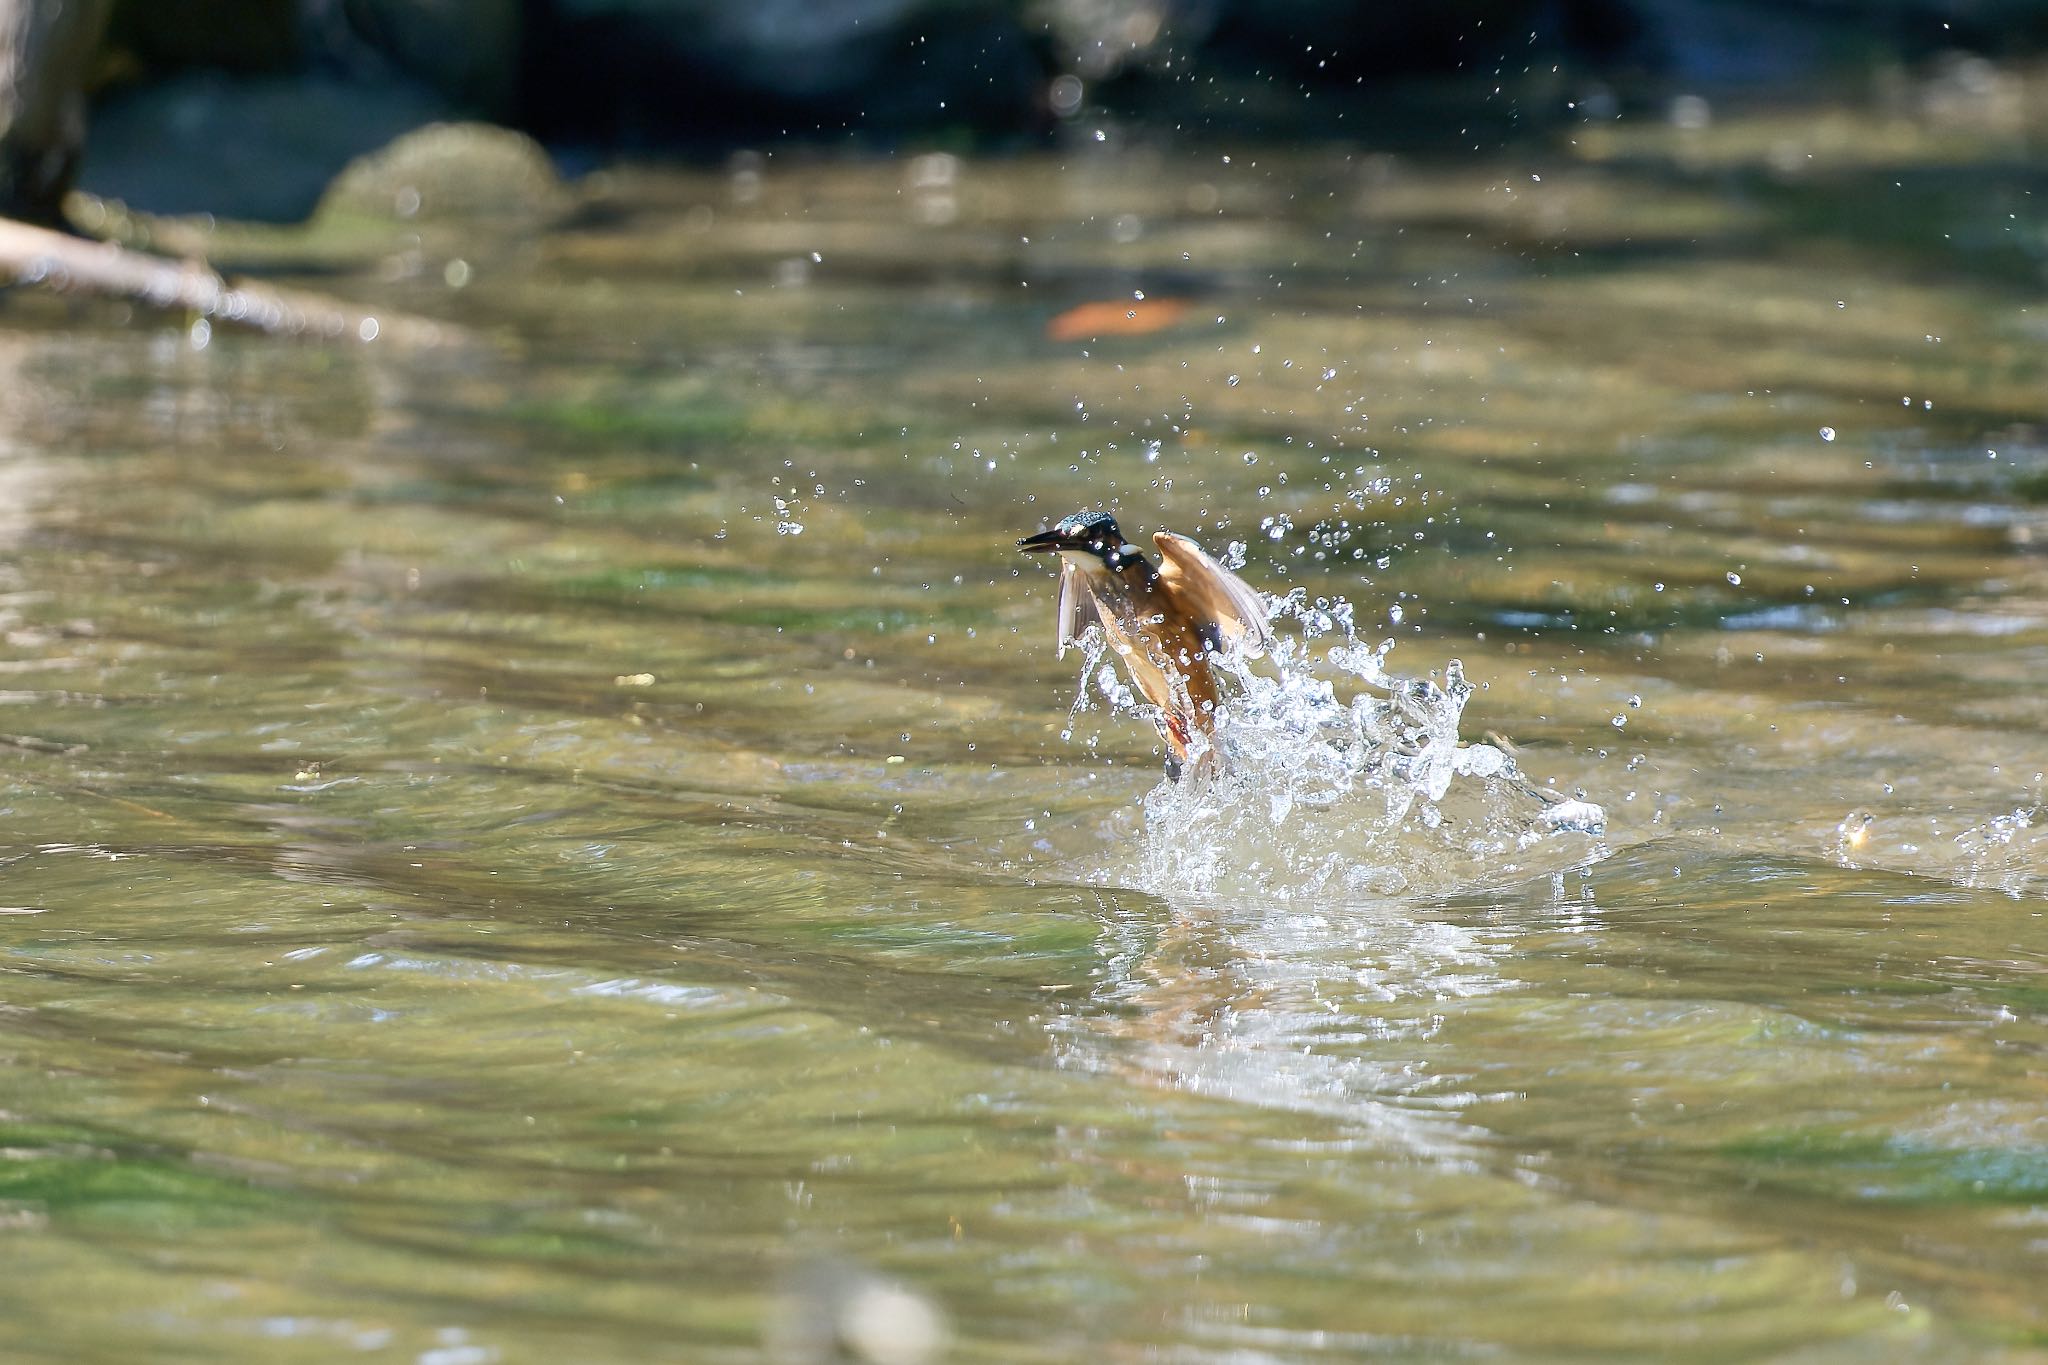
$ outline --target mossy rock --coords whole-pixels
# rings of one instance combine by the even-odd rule
[[[404,134],[383,148],[351,162],[329,186],[316,215],[321,218],[367,218],[388,221],[493,221],[503,224],[540,223],[564,209],[569,197],[547,154],[535,141],[518,132],[480,123],[436,123]]]

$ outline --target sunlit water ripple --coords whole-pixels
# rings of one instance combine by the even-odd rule
[[[744,203],[719,172],[620,172],[588,215],[500,257],[462,245],[474,283],[447,291],[433,242],[402,235],[321,281],[469,327],[457,351],[324,350],[22,310],[0,341],[12,422],[0,452],[0,911],[0,1351],[30,1359],[757,1360],[788,1300],[881,1276],[945,1313],[961,1358],[2023,1358],[2044,1344],[2044,882],[2041,336],[2031,293],[1960,267],[1899,270],[1893,168],[1828,185],[1671,157],[1600,161],[1590,134],[1547,167],[1224,150],[1181,161],[1100,149],[954,166],[957,220],[904,219],[926,189],[865,165],[774,166]],[[1048,509],[1103,505],[1248,553],[1243,573],[1285,604],[1282,650],[1241,670],[1211,767],[1167,783],[1150,724],[1054,657],[1050,580],[1009,548]],[[1078,344],[1047,338],[1057,310],[1149,287],[1162,266],[1200,294],[1180,331]],[[2014,222],[1981,165],[1948,185],[1957,219]],[[1858,210],[1816,230],[1816,199]]]

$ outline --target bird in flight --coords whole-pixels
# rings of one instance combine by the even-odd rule
[[[1058,554],[1060,562],[1057,638],[1061,654],[1091,626],[1099,627],[1141,695],[1156,709],[1156,723],[1173,752],[1169,766],[1177,775],[1198,735],[1210,733],[1220,695],[1210,659],[1232,647],[1257,658],[1273,644],[1264,597],[1188,538],[1162,529],[1153,535],[1157,564],[1125,539],[1114,518],[1103,512],[1078,512],[1017,543],[1020,551]]]

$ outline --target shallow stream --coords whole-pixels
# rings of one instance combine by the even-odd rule
[[[0,1312],[9,1360],[747,1361],[848,1284],[892,1283],[946,1323],[946,1359],[2041,1359],[2048,1343],[2048,289],[2039,149],[2006,132],[1845,114],[1573,134],[1455,160],[1104,139],[1014,160],[765,158],[719,172],[611,171],[550,231],[450,242],[429,231],[340,263],[271,246],[267,269],[451,328],[440,342],[288,343],[18,298],[0,323],[0,627]],[[1231,815],[1175,808],[1155,735],[1054,655],[1052,576],[1014,538],[1089,505],[1242,551],[1246,579],[1313,612],[1342,600],[1396,675],[1470,681],[1462,740],[1499,736],[1533,784],[1604,807],[1606,830],[1520,840],[1526,809],[1468,776],[1410,820],[1394,875],[1355,805],[1272,800],[1300,770],[1274,762]],[[1354,693],[1317,638],[1289,666]]]

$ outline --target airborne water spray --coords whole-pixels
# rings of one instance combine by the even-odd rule
[[[1446,891],[1518,880],[1601,856],[1606,813],[1598,805],[1540,789],[1521,774],[1511,754],[1497,744],[1460,742],[1458,723],[1474,690],[1456,659],[1445,663],[1439,680],[1397,676],[1385,667],[1394,642],[1368,646],[1357,640],[1348,603],[1315,602],[1299,591],[1271,602],[1270,615],[1296,619],[1301,638],[1281,638],[1260,671],[1231,651],[1215,662],[1237,685],[1218,713],[1206,754],[1193,756],[1183,780],[1163,782],[1148,794],[1131,865],[1104,869],[1104,876],[1162,894],[1250,894],[1285,900],[1343,900]],[[1098,667],[1095,682],[1113,711],[1143,707],[1119,680]],[[1340,701],[1339,682],[1355,695]]]

